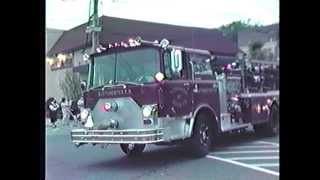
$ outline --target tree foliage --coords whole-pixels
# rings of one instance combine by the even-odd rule
[[[256,42],[251,42],[249,45],[249,54],[252,59],[265,59],[266,54],[267,53],[263,51],[262,48],[264,44],[263,43],[259,41],[254,41]]]
[[[235,21],[231,23],[226,25],[222,25],[222,26],[218,28],[226,37],[231,37],[238,33],[237,32],[245,30],[248,30],[253,29],[251,30],[257,29],[261,27],[261,25],[257,24],[253,24],[249,21],[251,20],[249,19],[246,21]]]
[[[67,71],[65,74],[65,78],[59,83],[61,89],[65,97],[70,100],[78,100],[81,96],[81,81],[79,76],[75,73],[71,71]]]

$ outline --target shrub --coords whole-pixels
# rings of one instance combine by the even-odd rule
[[[78,100],[81,96],[81,81],[79,75],[71,71],[67,71],[65,74],[65,78],[59,83],[61,89],[65,97],[70,100]]]

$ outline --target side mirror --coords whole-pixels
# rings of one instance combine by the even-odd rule
[[[173,49],[172,48],[171,55],[171,69],[173,73],[179,73],[182,69],[182,54],[181,50]]]

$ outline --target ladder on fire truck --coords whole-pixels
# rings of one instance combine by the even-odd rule
[[[219,88],[220,108],[220,124],[222,132],[227,132],[235,130],[240,130],[245,129],[251,126],[252,124],[251,122],[247,122],[246,120],[242,118],[237,120],[231,117],[231,113],[227,111],[228,106],[227,102],[228,98],[226,93],[227,89],[226,84],[228,80],[227,79],[224,73],[217,75],[217,79]],[[241,79],[240,77],[242,86],[241,84],[242,89],[241,92],[238,97],[243,98],[249,98],[266,97],[279,96],[279,90],[273,90],[265,92],[252,92],[246,91],[246,82],[244,77],[245,75],[244,71],[245,67],[245,60],[244,58],[240,58],[241,74],[242,78]],[[250,60],[248,63],[253,66],[265,66],[263,65],[279,66],[279,61],[275,61],[255,60]]]
[[[221,116],[221,127],[222,131],[230,131],[236,129],[242,129],[247,128],[252,124],[250,123],[236,122],[232,122],[232,120],[230,116],[230,113],[222,113]],[[250,92],[248,91],[240,93],[240,95],[239,97],[243,98],[247,98],[266,97],[279,97],[279,90],[270,90],[272,91],[262,92]],[[250,64],[254,66],[266,65],[279,66],[279,61],[273,61],[255,60],[250,60],[249,63]],[[222,109],[222,112],[227,112],[227,110]],[[243,85],[245,86],[245,82]]]
[[[279,61],[270,61],[256,60],[250,60],[250,63],[254,64],[263,65],[274,65],[278,66],[279,65]]]

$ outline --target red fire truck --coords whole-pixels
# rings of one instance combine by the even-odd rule
[[[192,154],[198,157],[204,156],[209,152],[217,137],[226,132],[240,131],[252,126],[256,132],[268,135],[276,135],[279,131],[279,99],[278,70],[279,64],[275,63],[254,61],[248,64],[243,57],[228,56],[213,53],[207,50],[189,48],[172,45],[165,38],[161,42],[155,41],[147,41],[140,38],[129,39],[129,41],[106,45],[90,57],[89,75],[87,89],[84,95],[85,108],[81,113],[81,119],[85,123],[83,128],[71,130],[71,141],[78,147],[85,144],[99,145],[112,144],[119,144],[124,153],[130,156],[142,153],[146,144],[172,144],[181,143],[187,146]]]

